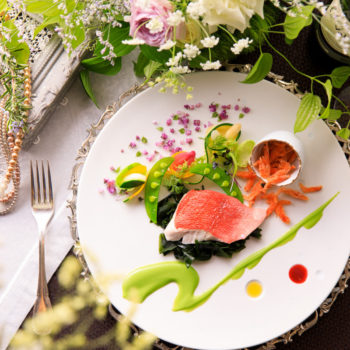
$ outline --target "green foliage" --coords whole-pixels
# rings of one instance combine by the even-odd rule
[[[162,66],[162,64],[158,62],[151,60],[144,68],[144,74],[147,79],[151,78],[153,74],[157,71],[158,68]]]
[[[329,112],[327,119],[330,121],[334,121],[340,118],[342,114],[342,111],[337,109],[330,109]]]
[[[261,54],[251,70],[247,76],[242,82],[242,83],[251,84],[256,83],[264,79],[270,71],[272,66],[273,60],[273,56],[269,53],[261,53]]]
[[[314,121],[318,116],[322,106],[320,97],[311,93],[307,93],[302,99],[298,110],[296,120],[294,126],[294,133],[300,132],[306,129],[308,125]]]
[[[140,49],[144,56],[151,60],[164,64],[168,61],[171,56],[171,55],[170,51],[162,51],[158,52],[156,47],[154,47],[146,45],[140,45]]]
[[[287,39],[292,40],[296,39],[302,29],[312,23],[312,13],[314,9],[314,6],[308,5],[309,6],[304,6],[299,9],[295,8],[290,11],[294,14],[292,15],[287,14],[284,23],[284,32]]]
[[[18,40],[20,39],[18,36],[19,31],[12,20],[8,20],[3,22],[3,27],[7,29],[9,32],[11,39],[10,41],[6,40],[3,39],[4,43],[4,44],[12,56],[16,59],[17,63],[18,64],[23,65],[28,63],[29,55],[30,57],[30,52],[29,48],[27,44]]]
[[[348,79],[350,75],[350,66],[343,66],[333,69],[333,71],[331,73],[330,77],[332,81],[333,86],[336,88],[341,88],[343,85]]]
[[[129,26],[124,22],[121,27],[114,27],[114,28],[110,25],[106,26],[103,31],[103,39],[108,41],[114,48],[113,50],[114,54],[118,57],[124,56],[128,54],[136,48],[132,45],[123,44],[122,41],[128,39],[130,39],[129,34]],[[94,51],[94,56],[99,57],[105,56],[109,54],[109,49],[102,53],[101,54],[101,50],[105,47],[98,41],[96,47]]]
[[[113,58],[114,65],[111,65],[110,61],[105,60],[101,57],[94,57],[92,58],[86,59],[81,62],[84,68],[88,69],[87,70],[106,75],[113,75],[117,74],[120,70],[122,65],[121,58],[122,57],[118,57],[114,59]]]
[[[345,140],[348,140],[350,137],[350,130],[347,128],[344,128],[340,129],[337,133],[337,135]]]
[[[141,51],[138,56],[138,57],[137,61],[133,63],[134,65],[134,72],[137,77],[142,77],[145,75],[144,70],[147,65],[150,61],[150,59],[145,56]]]
[[[80,73],[80,78],[84,88],[87,94],[91,100],[95,103],[96,107],[98,107],[99,108],[95,97],[91,86],[90,79],[89,71],[87,70],[82,70]]]

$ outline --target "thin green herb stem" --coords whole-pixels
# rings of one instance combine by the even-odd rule
[[[263,33],[264,38],[267,43],[270,47],[272,49],[286,61],[294,71],[303,76],[312,80],[314,78],[300,71],[295,67],[294,66],[287,57],[274,47],[270,42],[265,34]]]
[[[270,47],[272,49],[286,61],[294,71],[303,76],[309,79],[313,82],[314,81],[318,83],[323,86],[324,86],[324,83],[315,77],[310,76],[302,72],[295,67],[288,58],[273,46],[269,41],[266,35],[263,33],[265,40]]]
[[[237,41],[232,34],[233,33],[231,33],[224,27],[220,25],[218,25],[218,27],[228,34],[231,39],[236,43]]]
[[[341,99],[336,96],[337,95],[332,94],[332,97],[339,102],[346,111],[342,113],[350,114],[350,110],[347,106]]]
[[[264,30],[260,30],[265,33],[281,34],[285,35],[286,34],[282,31],[278,31]]]

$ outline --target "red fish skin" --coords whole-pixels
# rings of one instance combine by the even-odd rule
[[[240,239],[244,239],[262,223],[266,216],[266,209],[260,208],[250,208],[243,204],[237,199],[222,193],[210,190],[191,190],[183,197],[179,204],[175,214],[175,229],[198,230],[203,230],[210,233],[219,240],[227,243],[231,243]]]

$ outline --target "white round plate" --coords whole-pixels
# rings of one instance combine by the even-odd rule
[[[319,306],[332,290],[343,270],[349,254],[350,238],[348,220],[348,201],[350,197],[350,171],[345,157],[334,136],[322,121],[317,120],[305,131],[298,135],[304,146],[304,165],[299,179],[307,186],[323,185],[322,191],[310,194],[308,202],[295,200],[286,209],[293,225],[318,207],[339,191],[339,195],[326,209],[323,217],[315,227],[309,230],[302,228],[293,241],[268,253],[254,269],[246,271],[240,279],[227,282],[202,306],[191,312],[172,312],[172,304],[177,293],[177,285],[171,284],[154,293],[139,306],[133,320],[135,324],[166,341],[183,346],[199,349],[239,349],[262,343],[281,335],[303,321]],[[239,120],[239,111],[229,110],[229,121],[242,123],[242,139],[252,139],[257,141],[270,132],[277,130],[292,131],[299,102],[294,95],[267,81],[252,85],[239,83],[245,78],[243,74],[227,72],[204,72],[186,75],[187,84],[194,87],[194,100],[186,101],[184,94],[160,94],[156,88],[149,89],[135,97],[119,110],[99,134],[87,158],[80,179],[77,204],[78,232],[85,256],[92,275],[121,273],[126,274],[137,267],[167,260],[174,260],[173,256],[163,256],[158,253],[158,237],[163,230],[149,221],[143,203],[136,200],[126,204],[118,200],[107,192],[100,193],[104,177],[113,178],[110,166],[123,167],[138,160],[150,168],[151,164],[143,157],[135,157],[136,150],[128,147],[130,141],[134,141],[136,135],[148,137],[148,150],[156,149],[155,142],[159,141],[160,133],[154,124],[155,119],[163,127],[171,114],[180,110],[185,111],[184,104],[201,102],[203,106],[193,111],[189,111],[191,120],[200,119],[202,123],[214,122],[208,109],[211,102],[249,107],[251,111]],[[223,278],[240,260],[276,239],[288,230],[288,226],[275,217],[270,217],[262,226],[262,238],[258,240],[248,240],[246,248],[231,259],[213,258],[209,261],[193,265],[201,278],[196,293],[201,293]],[[113,305],[123,313],[127,313],[130,305],[122,296],[121,281],[117,280],[105,291]],[[289,279],[288,272],[291,266],[299,262],[308,268],[308,278],[304,284],[295,284]],[[260,280],[263,286],[263,295],[255,299],[248,297],[244,288],[249,280]],[[203,155],[202,132],[192,134],[194,142],[188,150],[195,149],[198,155]],[[144,150],[139,141],[137,150]],[[179,139],[184,138],[182,134],[176,133]],[[174,123],[175,130],[181,127]]]

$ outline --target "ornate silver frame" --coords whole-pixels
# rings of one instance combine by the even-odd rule
[[[68,206],[71,210],[70,223],[71,233],[75,243],[74,252],[81,263],[83,267],[82,275],[87,278],[91,277],[89,270],[81,249],[77,230],[76,213],[76,205],[79,181],[80,172],[88,154],[99,132],[104,126],[106,122],[114,115],[125,102],[146,88],[141,86],[136,85],[121,95],[116,103],[107,107],[97,123],[92,125],[88,131],[88,135],[79,149],[75,164],[72,171],[70,186],[72,193],[72,198],[68,202]],[[348,261],[340,278],[329,296],[309,318],[281,336],[271,340],[259,346],[256,350],[271,350],[276,349],[276,344],[281,343],[286,344],[292,341],[296,334],[300,336],[306,331],[313,327],[324,314],[328,313],[339,295],[345,292],[350,275],[350,256]],[[304,95],[298,88],[298,84],[293,81],[289,82],[283,81],[284,77],[270,72],[267,79],[300,98]],[[340,125],[336,122],[330,123],[326,123],[338,140],[350,166],[350,139],[345,141],[337,136],[336,131],[340,130]],[[187,350],[187,348],[168,344],[158,339],[154,346],[162,350]],[[249,64],[243,65],[235,65],[226,65],[226,70],[247,73],[253,67]],[[118,321],[120,314],[110,304],[109,310],[111,315]],[[132,324],[133,335],[137,335],[141,330]],[[249,350],[248,348],[243,350]]]

